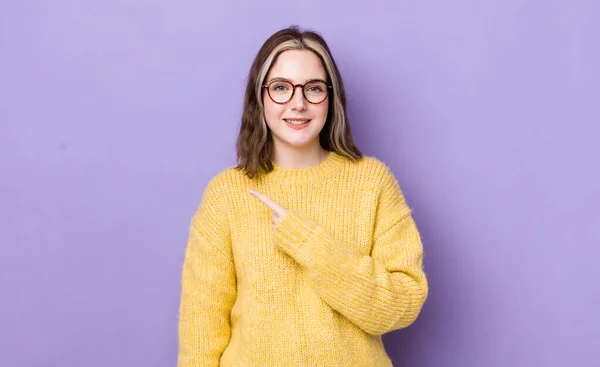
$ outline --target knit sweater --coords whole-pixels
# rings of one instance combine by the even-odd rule
[[[178,367],[251,367],[320,366],[383,367],[392,365],[382,343],[381,334],[409,326],[420,312],[428,293],[428,284],[422,268],[422,246],[419,233],[395,177],[384,163],[372,157],[365,157],[355,162],[333,152],[319,165],[300,169],[287,169],[274,165],[274,171],[250,179],[242,172],[232,167],[220,172],[208,184],[197,212],[193,217],[183,268],[179,328]],[[249,194],[249,189],[261,192],[289,211],[273,229],[271,209]]]

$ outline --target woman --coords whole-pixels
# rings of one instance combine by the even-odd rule
[[[292,27],[277,32],[266,41],[253,62],[249,75],[237,148],[239,164],[218,174],[208,184],[199,209],[192,221],[183,270],[179,333],[179,366],[392,366],[380,335],[410,325],[419,313],[428,293],[428,285],[422,269],[422,247],[419,234],[397,182],[388,168],[375,158],[364,157],[354,144],[346,112],[345,94],[340,74],[326,43],[319,35]]]

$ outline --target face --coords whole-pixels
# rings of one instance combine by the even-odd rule
[[[274,139],[275,149],[283,144],[293,148],[319,148],[319,135],[326,121],[329,102],[329,95],[320,103],[314,105],[305,99],[301,87],[297,87],[292,98],[289,102],[282,104],[275,103],[269,96],[265,88],[263,92],[263,100],[265,119]],[[304,84],[310,81],[318,80],[327,81],[327,74],[318,56],[310,50],[287,50],[280,54],[268,74],[266,80],[267,85],[276,80],[286,80],[293,84]],[[307,95],[313,91],[318,92],[318,89],[311,89],[307,90]],[[281,91],[286,88],[278,87]]]

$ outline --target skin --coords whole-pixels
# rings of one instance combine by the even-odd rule
[[[319,104],[311,104],[304,98],[301,88],[297,87],[292,99],[285,104],[278,104],[272,101],[265,91],[263,97],[264,113],[267,124],[273,138],[274,148],[274,160],[277,165],[286,168],[303,168],[316,165],[326,159],[329,153],[320,146],[319,135],[326,122],[328,110],[328,99]],[[289,50],[281,53],[267,75],[266,84],[277,79],[284,79],[296,84],[303,84],[314,79],[327,80],[327,74],[318,56],[310,50]],[[251,195],[256,198],[273,211],[272,220],[272,230],[281,221],[288,211],[265,194],[250,190]],[[308,126],[301,130],[290,129],[285,120],[310,120]]]
[[[258,192],[250,190],[251,195],[259,200],[269,208],[273,211],[271,229],[275,229],[276,225],[280,223],[284,216],[287,214],[288,210],[283,207],[274,201],[268,196]]]
[[[329,104],[328,99],[318,104],[311,104],[304,98],[301,87],[296,87],[292,100],[284,104],[278,104],[272,101],[266,92],[263,93],[264,116],[273,139],[273,159],[275,163],[284,168],[303,168],[316,165],[326,158],[328,153],[320,146],[319,135],[326,122]],[[281,53],[267,75],[265,85],[274,80],[283,79],[295,84],[303,84],[312,80],[327,80],[327,74],[318,56],[310,50],[289,50]],[[289,127],[285,120],[307,120],[311,120],[305,129],[295,130]]]

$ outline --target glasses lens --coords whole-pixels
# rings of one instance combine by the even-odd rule
[[[314,81],[316,82],[311,82],[304,86],[304,94],[307,100],[312,103],[319,103],[325,100],[328,94],[327,90],[327,86],[324,82],[318,81]]]
[[[268,93],[275,103],[284,103],[288,101],[291,97],[293,93],[293,86],[290,82],[278,81],[269,85]]]

